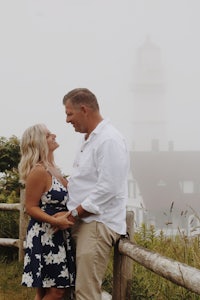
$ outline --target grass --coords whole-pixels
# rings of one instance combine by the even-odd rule
[[[34,293],[35,295],[34,289],[21,286],[22,262],[21,264],[17,261],[13,261],[11,262],[1,262],[0,265],[0,300],[14,299],[17,300],[32,300],[34,297]]]
[[[172,237],[164,236],[162,231],[158,234],[156,234],[154,227],[150,225],[149,229],[144,223],[139,230],[139,231],[134,234],[134,239],[136,243],[153,251],[177,261],[187,264],[196,268],[200,268],[200,248],[199,237],[189,238],[187,236],[180,232],[179,235]],[[133,264],[133,273],[131,297],[132,298],[128,300],[141,300],[145,299],[160,300],[181,300],[179,299],[188,300],[195,300],[200,299],[200,295],[191,292],[159,276],[148,270],[135,262]]]
[[[134,240],[137,244],[162,255],[194,267],[200,270],[200,237],[189,238],[180,232],[179,235],[173,237],[165,236],[162,231],[158,235],[153,226],[147,227],[144,223],[139,230],[134,233]],[[126,300],[143,300],[147,299],[156,300],[200,300],[200,296],[185,289],[157,275],[135,262],[133,262],[133,276],[131,284],[131,296]],[[104,283],[105,290],[112,294],[112,260],[111,260]]]
[[[197,268],[200,268],[200,239],[198,236],[191,239],[181,233],[177,236],[173,237],[164,236],[162,230],[158,235],[151,225],[148,229],[144,224],[134,235],[134,239],[137,244],[159,253],[165,256]],[[134,262],[133,263],[133,276],[131,284],[131,295],[128,300],[143,300],[147,299],[156,300],[200,300],[200,295],[190,292],[183,288],[178,286],[146,269],[142,266]],[[14,299],[17,300],[32,300],[35,293],[33,289],[20,286],[23,264],[18,262],[14,253],[10,262],[2,251],[0,251],[0,300]],[[112,266],[113,253],[112,253],[105,279],[103,283],[103,287],[107,292],[112,293],[112,280],[113,264]]]

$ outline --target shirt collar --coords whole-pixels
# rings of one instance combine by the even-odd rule
[[[96,127],[93,131],[92,134],[97,134],[101,131],[103,127],[107,125],[110,121],[109,119],[103,119]]]
[[[100,133],[98,132],[101,132],[102,128],[103,128],[111,121],[107,118],[105,119],[103,119],[96,127],[91,133],[88,138],[88,139],[84,141],[87,142],[95,135]]]

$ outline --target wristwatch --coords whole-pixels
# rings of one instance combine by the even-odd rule
[[[73,209],[71,212],[72,217],[75,217],[73,218],[78,219],[79,216],[78,213],[77,209]]]

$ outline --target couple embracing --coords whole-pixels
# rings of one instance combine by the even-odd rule
[[[53,152],[59,146],[56,141],[56,135],[50,132],[44,124],[37,124],[25,130],[21,140],[21,159],[19,165],[20,181],[25,184],[25,207],[30,219],[27,231],[22,284],[28,287],[36,287],[36,294],[34,300],[61,300],[67,295],[68,299],[87,300],[101,300],[101,286],[109,260],[112,247],[126,231],[127,178],[129,167],[129,156],[125,141],[117,129],[106,119],[101,116],[98,102],[95,95],[89,90],[85,88],[77,88],[65,95],[63,99],[66,115],[66,122],[72,124],[76,132],[82,133],[82,142],[74,161],[72,174],[67,179],[63,177],[61,172],[55,163]],[[75,297],[73,291],[75,287]]]

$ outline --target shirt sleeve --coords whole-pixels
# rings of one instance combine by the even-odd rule
[[[118,195],[120,195],[121,191],[124,191],[124,185],[127,184],[127,178],[129,166],[129,157],[127,149],[125,143],[121,142],[121,143],[111,139],[105,141],[97,150],[95,156],[96,154],[97,178],[97,183],[94,188],[89,195],[81,204],[85,210],[95,214],[101,214],[109,205],[109,200]]]

